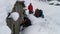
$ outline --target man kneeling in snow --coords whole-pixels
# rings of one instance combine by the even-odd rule
[[[20,23],[21,28],[20,31],[25,30],[23,29],[31,25],[31,22],[29,18],[28,17],[24,17],[21,24]]]
[[[40,17],[44,18],[43,11],[38,9],[36,9],[35,12],[34,16],[36,17]]]

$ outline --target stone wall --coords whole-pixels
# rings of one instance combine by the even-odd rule
[[[20,23],[21,23],[24,16],[23,12],[24,13],[23,7],[24,9],[25,5],[24,7],[24,1],[20,2],[21,1],[17,1],[12,11],[13,12],[18,12],[20,16],[18,20],[17,21],[13,21],[13,19],[9,18],[7,18],[7,23],[9,24],[7,24],[10,28],[12,30],[12,34],[19,34],[20,27]]]

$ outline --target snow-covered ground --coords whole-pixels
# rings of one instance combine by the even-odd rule
[[[43,19],[42,18],[37,18],[33,16],[33,14],[28,14],[28,10],[26,11],[26,13],[28,16],[29,19],[31,20],[33,25],[28,27],[26,29],[21,32],[22,34],[60,34],[60,27],[59,26],[60,26],[60,15],[59,14],[60,14],[60,6],[49,5],[48,3],[45,2],[42,2],[42,1],[37,1],[37,0],[23,0],[23,1],[25,1],[25,5],[26,5],[26,10],[29,4],[32,3],[35,12],[35,9],[39,8],[38,9],[42,9],[43,10],[44,16],[46,17]],[[12,12],[12,9],[14,7],[14,5],[17,0],[0,0],[0,34],[10,34],[11,33],[11,31],[8,26],[7,26],[6,19],[8,15],[8,13]],[[14,13],[11,14],[12,17],[10,17],[14,19],[13,17],[15,16],[12,16],[12,14],[14,15]],[[17,15],[17,17],[19,17],[19,15],[15,13]],[[18,18],[15,17],[17,20]],[[32,16],[30,17],[30,16]],[[32,17],[34,17],[32,18]],[[46,19],[46,21],[45,20]],[[21,0],[22,1],[22,0]]]
[[[34,14],[28,14],[28,10],[26,10],[26,14],[27,14],[29,19],[31,20],[33,25],[28,27],[21,32],[19,33],[24,34],[60,34],[60,26],[59,28],[60,24],[60,6],[48,5],[50,4],[40,1],[28,0],[23,0],[25,1],[26,9],[27,9],[29,4],[32,3],[34,11],[36,10],[34,9],[38,9],[36,8],[41,9],[42,9],[45,17],[44,19],[40,18],[37,18],[32,15]],[[46,18],[46,22],[45,20]]]
[[[9,13],[11,13],[15,3],[16,3],[17,0],[0,0],[0,34],[11,34],[11,31],[9,27],[7,26],[6,19]],[[10,18],[15,17],[12,19],[16,21],[18,19],[19,15],[18,13],[14,12],[11,14],[13,16]],[[15,14],[16,14],[16,15],[15,16]]]

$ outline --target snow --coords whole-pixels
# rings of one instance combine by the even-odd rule
[[[10,13],[12,14],[8,17],[11,18],[15,21],[17,21],[19,17],[19,13],[17,12],[12,12],[14,13]]]
[[[32,25],[26,28],[22,31],[19,33],[24,34],[60,34],[60,26],[59,28],[60,24],[60,20],[59,22],[60,18],[60,6],[49,5],[48,3],[40,1],[29,0],[25,0],[25,5],[26,5],[25,9],[27,9],[28,9],[28,6],[31,2],[32,4],[34,9],[33,9],[35,12],[35,9],[38,9],[36,8],[44,10],[43,11],[43,13],[45,17],[44,19],[42,18],[35,18],[37,17],[33,16],[34,12],[33,14],[29,14],[28,11],[29,10],[26,10],[26,13],[29,19],[31,20],[32,24]]]
[[[39,22],[42,23],[44,23],[44,19],[42,18],[36,18],[33,14],[29,14],[31,15],[28,15],[28,17],[31,21],[33,26],[33,24],[39,24]],[[32,20],[32,18],[33,18],[33,19]],[[34,20],[34,21],[33,22],[33,20]]]
[[[8,13],[12,12],[12,10],[14,6],[14,4],[15,4],[17,0],[0,0],[0,34],[11,34],[11,31],[9,27],[7,26],[6,19],[8,15]],[[16,21],[18,18],[15,17]],[[15,13],[17,15],[19,14]],[[16,16],[18,17],[20,16]],[[14,14],[13,14],[13,15],[14,15]]]
[[[7,1],[5,0],[4,3],[6,1],[7,5],[6,5],[6,9],[8,13],[12,12],[14,6],[17,0],[8,0],[10,1],[7,0]],[[5,4],[4,4],[4,5],[5,5]]]
[[[8,13],[7,13],[5,8],[0,8],[0,34],[6,34],[4,33],[8,34],[9,33],[10,34],[11,32],[11,31],[8,27],[6,21],[6,19],[8,15]]]
[[[19,1],[25,1],[23,0],[16,0]]]
[[[11,31],[9,27],[4,25],[5,26],[0,27],[0,34],[11,34]]]
[[[54,3],[54,5],[59,4],[60,4],[60,2],[56,1],[50,1],[49,4],[52,3]]]
[[[21,32],[23,34],[60,34],[60,6],[49,5],[48,3],[40,1],[34,0],[22,0],[25,1],[26,8],[26,10],[28,6],[31,2],[32,3],[34,10],[33,8],[34,12],[36,8],[41,9],[42,9],[45,17],[44,19],[40,18],[37,18],[32,15],[34,14],[28,14],[28,10],[26,11],[28,16],[31,21],[33,25],[28,27]],[[7,26],[6,19],[8,15],[8,13],[12,12],[12,10],[14,6],[14,4],[15,4],[17,0],[0,0],[0,34],[11,34],[11,31],[9,27]],[[11,19],[12,17],[14,21],[16,21],[17,20],[19,16],[18,13],[12,13],[11,15]],[[17,15],[14,15],[15,14]],[[15,17],[15,16],[16,16],[17,17]],[[13,17],[14,17],[14,18],[13,18]]]

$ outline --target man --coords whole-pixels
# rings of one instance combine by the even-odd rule
[[[22,27],[20,31],[24,30],[24,28],[30,26],[31,24],[31,22],[29,18],[28,17],[24,17],[21,24],[19,25],[23,27],[23,29]]]
[[[36,9],[35,12],[34,16],[36,17],[40,17],[44,18],[43,11],[38,9]]]
[[[29,14],[33,13],[33,7],[31,3],[30,3],[29,7],[28,5]]]

